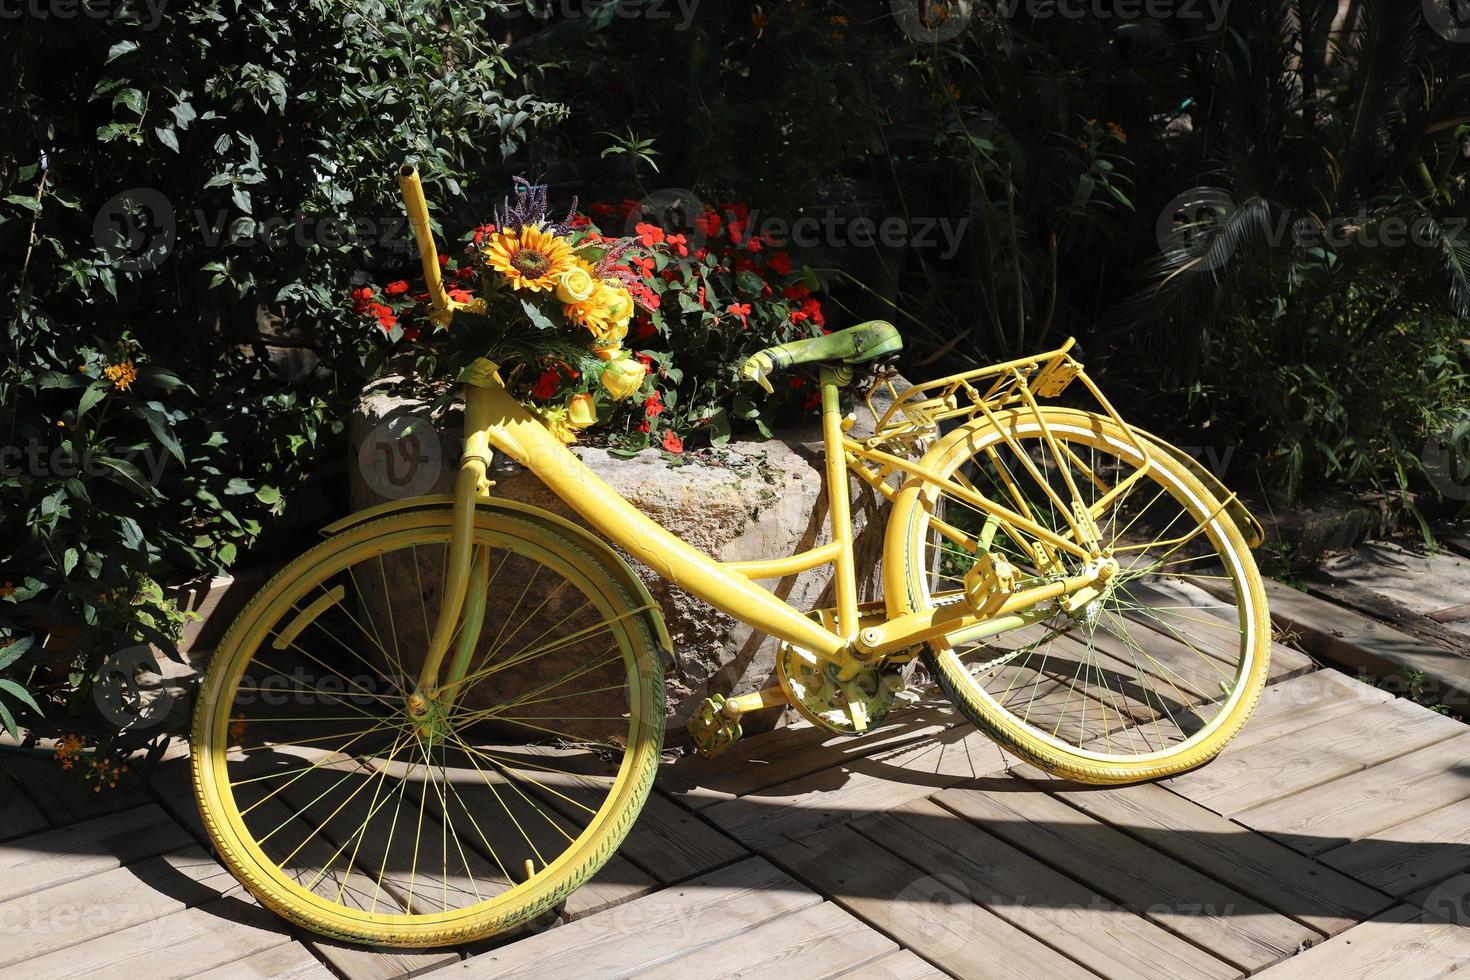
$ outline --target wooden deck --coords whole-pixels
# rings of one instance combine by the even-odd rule
[[[464,948],[405,952],[349,947],[293,931],[260,909],[209,855],[188,788],[186,748],[180,743],[153,772],[131,774],[117,789],[94,793],[47,758],[0,755],[0,976],[17,978],[346,977],[352,980],[435,973],[445,977],[773,976],[984,977],[1439,977],[1470,959],[1470,727],[1277,648],[1268,692],[1243,734],[1210,766],[1158,784],[1096,790],[1059,782],[1008,758],[942,704],[922,701],[862,740],[832,738],[800,725],[746,740],[714,762],[688,757],[668,766],[632,836],[614,861],[539,932]]]

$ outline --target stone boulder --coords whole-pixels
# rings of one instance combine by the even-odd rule
[[[785,556],[830,541],[819,426],[812,425],[773,440],[735,439],[726,446],[691,454],[689,464],[671,465],[654,449],[626,459],[596,447],[572,446],[573,453],[603,480],[665,528],[717,559],[734,561]],[[397,378],[386,378],[365,390],[349,426],[352,506],[359,508],[416,494],[449,492],[462,444],[458,414],[451,414],[438,434],[426,423],[428,399]],[[688,744],[683,724],[705,696],[747,693],[775,682],[776,642],[666,582],[624,553],[660,605],[674,643],[678,665],[668,674],[670,744]],[[854,478],[851,489],[860,599],[880,598],[879,568],[886,508],[879,494]],[[587,526],[528,471],[504,457],[497,457],[491,473],[497,495],[534,505]],[[760,584],[802,611],[835,605],[830,565]],[[747,732],[781,724],[780,712],[770,711],[746,718]],[[416,586],[412,574],[400,574],[396,587],[410,593]],[[867,410],[859,409],[858,436]]]

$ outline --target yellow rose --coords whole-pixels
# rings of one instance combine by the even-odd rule
[[[575,429],[585,428],[597,423],[597,415],[595,406],[592,396],[586,393],[577,393],[571,398],[567,409],[566,420]]]
[[[572,444],[577,442],[576,429],[570,423],[567,417],[567,411],[563,409],[549,409],[539,413],[543,423],[550,432],[566,444]]]
[[[636,393],[641,389],[647,371],[644,365],[630,357],[625,356],[613,360],[604,368],[601,374],[602,383],[614,399],[622,400]]]
[[[574,266],[561,274],[556,287],[556,297],[564,304],[574,304],[588,300],[599,285],[585,268]]]
[[[608,342],[600,342],[592,344],[591,351],[595,356],[604,361],[612,361],[618,359],[623,353],[619,339]]]

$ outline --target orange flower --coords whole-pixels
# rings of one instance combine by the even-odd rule
[[[672,431],[666,431],[662,439],[662,445],[665,450],[671,453],[680,454],[685,450],[681,438]]]

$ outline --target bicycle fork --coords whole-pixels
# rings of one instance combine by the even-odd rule
[[[488,396],[484,388],[473,384],[465,385],[465,446],[455,484],[445,586],[438,617],[414,691],[408,697],[408,713],[422,726],[432,726],[454,705],[460,683],[466,678],[484,623],[489,577],[490,551],[474,546],[475,511],[478,497],[489,490],[488,470],[494,455],[489,436],[491,413]],[[447,672],[441,679],[440,673],[452,643],[454,648]]]

